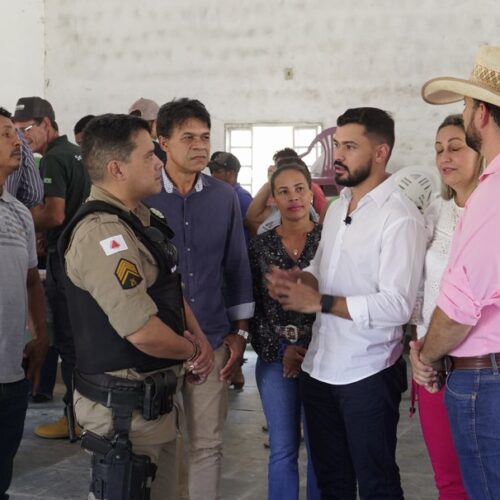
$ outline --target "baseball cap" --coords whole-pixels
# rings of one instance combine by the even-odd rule
[[[15,121],[24,121],[31,120],[35,118],[39,118],[48,117],[50,120],[55,121],[55,114],[51,104],[44,99],[35,96],[33,97],[24,97],[19,99],[16,105],[14,114],[12,118]]]
[[[147,121],[156,120],[159,110],[159,106],[154,100],[144,98],[140,98],[130,106],[128,113],[130,114],[134,113],[139,113],[139,116]]]
[[[232,170],[238,173],[241,167],[241,165],[237,157],[230,153],[226,152],[217,152],[212,155],[211,159],[207,165],[211,172],[215,171],[219,169]]]

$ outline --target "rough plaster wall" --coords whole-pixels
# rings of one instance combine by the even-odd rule
[[[45,50],[44,35],[44,0],[0,0],[0,17],[1,21],[0,38],[0,66],[2,70],[0,78],[0,105],[13,112],[17,100],[20,96],[43,95],[44,91],[44,54]]]
[[[174,0],[134,2],[130,0],[45,0],[47,98],[52,101],[64,130],[70,130],[76,119],[89,112],[123,111],[139,96],[152,97],[161,103],[175,96],[194,96],[205,102],[213,117],[213,147],[219,149],[224,143],[224,122],[321,122],[326,126],[332,125],[337,115],[350,106],[372,105],[393,111],[397,126],[397,145],[392,162],[393,168],[413,164],[433,165],[432,144],[437,123],[448,113],[461,110],[461,105],[438,107],[426,105],[420,98],[420,87],[426,79],[443,74],[465,76],[469,74],[477,47],[485,43],[500,45],[500,13],[497,0],[356,0]],[[294,80],[284,81],[284,67],[293,67]]]

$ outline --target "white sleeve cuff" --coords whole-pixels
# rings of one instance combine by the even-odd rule
[[[368,308],[368,302],[366,296],[352,296],[350,297],[346,297],[346,302],[349,313],[353,321],[358,328],[362,329],[366,329],[370,328],[370,320]]]
[[[228,317],[230,321],[234,321],[248,319],[253,317],[255,305],[253,301],[252,303],[248,303],[236,305],[229,308],[227,310]]]

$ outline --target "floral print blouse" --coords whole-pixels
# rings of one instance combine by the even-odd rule
[[[284,311],[279,303],[270,297],[267,291],[264,275],[274,266],[284,269],[290,269],[296,266],[302,269],[307,267],[315,254],[321,237],[321,225],[315,224],[314,228],[307,234],[304,249],[296,262],[288,254],[275,228],[268,231],[252,239],[249,244],[249,255],[252,274],[255,306],[254,316],[250,322],[251,343],[258,356],[268,363],[278,360],[282,360],[284,350],[291,342],[279,335],[278,330],[282,329],[288,325],[293,325],[301,329],[306,334],[295,343],[304,347],[308,347],[311,337],[312,325],[315,319],[315,314],[306,314],[293,311]]]

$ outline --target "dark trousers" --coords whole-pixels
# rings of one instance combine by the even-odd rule
[[[12,480],[13,461],[20,444],[22,438],[26,413],[27,409],[29,384],[27,380],[26,379],[12,383],[0,384],[0,500],[8,498],[6,494]]]
[[[57,253],[49,251],[47,255],[47,272],[45,285],[48,302],[52,312],[54,329],[54,345],[61,359],[61,372],[64,383],[66,387],[66,392],[64,398],[65,403],[72,404],[72,377],[75,364],[75,350],[73,336],[64,285],[65,281],[65,274]]]
[[[40,381],[37,393],[42,394],[48,396],[52,396],[56,380],[59,354],[56,348],[52,346],[49,346],[45,360],[41,368],[40,377]]]
[[[356,500],[356,480],[359,487],[359,494],[361,499],[379,500],[404,499],[400,481],[399,469],[395,459],[397,426],[399,418],[399,407],[402,392],[406,389],[406,362],[401,358],[395,365],[365,379],[350,384],[340,385],[331,385],[315,379],[302,372],[300,381],[301,393],[309,435],[311,454],[322,500]]]

